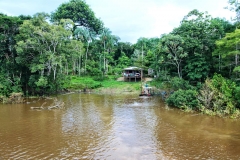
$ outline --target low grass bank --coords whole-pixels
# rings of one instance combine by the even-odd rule
[[[91,91],[96,93],[111,94],[121,94],[128,93],[135,94],[139,94],[141,89],[141,82],[131,82],[117,81],[117,78],[119,77],[111,76],[107,76],[103,78],[93,77],[85,77],[71,76],[70,79],[70,83],[65,85],[65,88],[72,91],[77,91],[75,90],[81,91],[86,90]]]

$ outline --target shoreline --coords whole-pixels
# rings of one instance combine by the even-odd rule
[[[117,88],[107,88],[101,87],[103,88],[91,89],[86,89],[85,91],[83,90],[68,90],[67,92],[59,93],[62,94],[77,93],[86,93],[99,94],[112,95],[110,94],[121,95],[139,95],[140,93],[140,91],[139,90],[135,90],[131,89],[130,90]]]

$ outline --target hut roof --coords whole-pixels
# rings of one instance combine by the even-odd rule
[[[127,68],[122,69],[124,70],[142,70],[142,68],[136,67],[129,67]]]

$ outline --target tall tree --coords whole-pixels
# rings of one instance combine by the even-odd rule
[[[116,49],[117,43],[120,38],[118,36],[112,35],[112,33],[110,29],[105,27],[104,27],[101,32],[100,37],[100,41],[102,45],[103,49],[103,60],[104,64],[103,65],[104,73],[107,73],[108,71],[108,61],[110,58],[113,59],[113,55],[110,55],[113,51],[114,50]]]
[[[58,7],[56,11],[52,13],[52,21],[59,21],[62,19],[70,19],[75,23],[75,27],[74,31],[78,26],[83,26],[89,29],[98,33],[101,31],[103,24],[100,19],[96,18],[94,13],[89,6],[84,0],[69,0],[71,1],[62,4]]]
[[[175,35],[179,35],[183,38],[184,42],[184,47],[183,45],[184,51],[185,51],[189,54],[188,55],[187,59],[183,65],[184,67],[188,67],[189,68],[184,68],[183,73],[185,79],[189,79],[190,80],[192,76],[189,76],[195,73],[200,74],[203,72],[200,68],[205,68],[208,70],[204,70],[206,76],[212,76],[215,71],[214,72],[214,67],[212,53],[214,51],[215,47],[215,41],[219,39],[223,31],[223,26],[222,28],[221,23],[218,23],[211,18],[211,16],[206,13],[200,12],[197,10],[192,10],[184,17],[179,27],[174,29],[171,33]],[[190,67],[188,66],[192,65],[187,63],[192,63],[192,59],[199,60],[198,66],[200,71],[196,72],[198,70],[194,70],[190,69],[196,67]],[[205,76],[200,79],[198,80],[204,80]],[[199,57],[203,57],[201,58],[196,58],[196,56]],[[190,75],[189,72],[194,72]],[[202,65],[207,65],[207,67],[206,67]],[[199,77],[201,76],[197,76],[195,77]]]
[[[139,50],[141,52],[137,52],[141,54],[141,56],[139,55],[141,58],[141,67],[144,67],[144,56],[147,52],[147,45],[148,39],[143,37],[142,37],[138,39],[136,44],[135,45],[135,49]]]
[[[117,49],[114,56],[114,60],[118,60],[118,57],[119,59],[122,53],[123,53],[130,58],[132,55],[134,51],[133,45],[131,43],[127,42],[118,42],[117,45]]]
[[[229,11],[234,11],[236,14],[235,18],[233,20],[237,23],[239,24],[240,20],[240,4],[239,0],[228,0],[228,2],[230,6],[228,6],[225,8],[231,10]]]
[[[65,65],[65,72],[68,76],[68,69],[70,65],[72,68],[72,75],[75,75],[77,70],[80,77],[82,70],[82,58],[85,50],[84,48],[84,44],[80,41],[76,40],[72,40],[62,46],[65,46],[61,48],[61,52],[63,52],[65,56],[61,57],[63,58],[63,64],[61,65]],[[73,63],[68,63],[68,62],[72,62]]]
[[[70,40],[72,34],[71,30],[67,30],[65,25],[67,20],[62,20],[62,25],[52,25],[47,22],[48,15],[44,13],[39,13],[34,15],[33,19],[24,21],[24,22],[19,29],[20,33],[17,38],[18,42],[17,43],[17,54],[18,52],[17,62],[20,64],[24,64],[31,71],[32,75],[35,75],[35,80],[36,80],[35,84],[39,87],[46,88],[49,84],[57,82],[56,76],[58,72],[58,70],[62,65],[62,60],[66,56],[61,52],[61,47],[64,47],[64,44]],[[50,81],[51,78],[54,81]]]
[[[181,64],[184,58],[187,57],[188,54],[184,51],[183,46],[184,42],[182,37],[178,35],[177,35],[167,34],[169,35],[164,35],[161,39],[162,50],[167,54],[167,58],[170,62],[171,63],[175,65],[177,69],[177,71],[179,78],[182,78],[182,74],[181,69],[182,68]]]
[[[225,37],[217,41],[216,42],[217,48],[215,51],[215,53],[217,53],[221,54],[225,64],[230,69],[229,73],[231,74],[234,68],[238,67],[239,69],[239,59],[238,59],[240,52],[239,53],[240,45],[240,29],[236,29],[235,31],[231,33],[227,33]]]
[[[214,36],[216,40],[219,40],[225,37],[226,33],[230,33],[234,31],[236,28],[236,26],[232,24],[228,21],[224,19],[216,18],[215,18],[211,20],[211,24],[213,28],[216,27],[214,32],[213,33],[213,38]],[[223,63],[226,63],[223,60],[221,51],[220,53],[219,51],[218,53],[218,49],[214,49],[214,52],[212,52],[213,58],[216,58],[214,59],[213,60],[213,64],[215,68],[216,72],[223,74],[225,69],[223,71]],[[217,27],[215,26],[219,26]]]
[[[89,48],[90,44],[94,39],[96,37],[96,33],[95,32],[88,29],[89,28],[82,27],[81,28],[77,28],[74,32],[74,34],[77,39],[82,41],[83,42],[84,42],[86,48],[85,57],[85,75],[86,73],[87,64],[88,56]]]
[[[15,37],[18,33],[19,26],[24,22],[18,17],[14,17],[5,15],[0,13],[0,65],[0,84],[4,84],[0,86],[0,94],[6,95],[7,94],[13,91],[17,92],[21,90],[20,83],[22,79],[22,74],[21,66],[16,63],[16,54],[15,43],[16,45]]]

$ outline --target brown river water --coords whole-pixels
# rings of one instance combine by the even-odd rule
[[[160,97],[141,98],[136,95],[123,95],[119,96],[111,95],[83,94],[58,95],[58,99],[65,102],[65,108],[52,110],[32,110],[31,107],[41,106],[46,101],[49,106],[52,100],[29,100],[29,103],[22,104],[0,105],[0,160],[11,159],[13,160],[18,159],[22,160],[29,159],[71,159],[76,160],[80,159],[133,160],[166,160],[170,159],[177,160],[187,159],[191,160],[208,159],[240,159],[240,120],[235,120],[208,116],[195,113],[185,113],[177,109],[169,108],[162,102]]]

